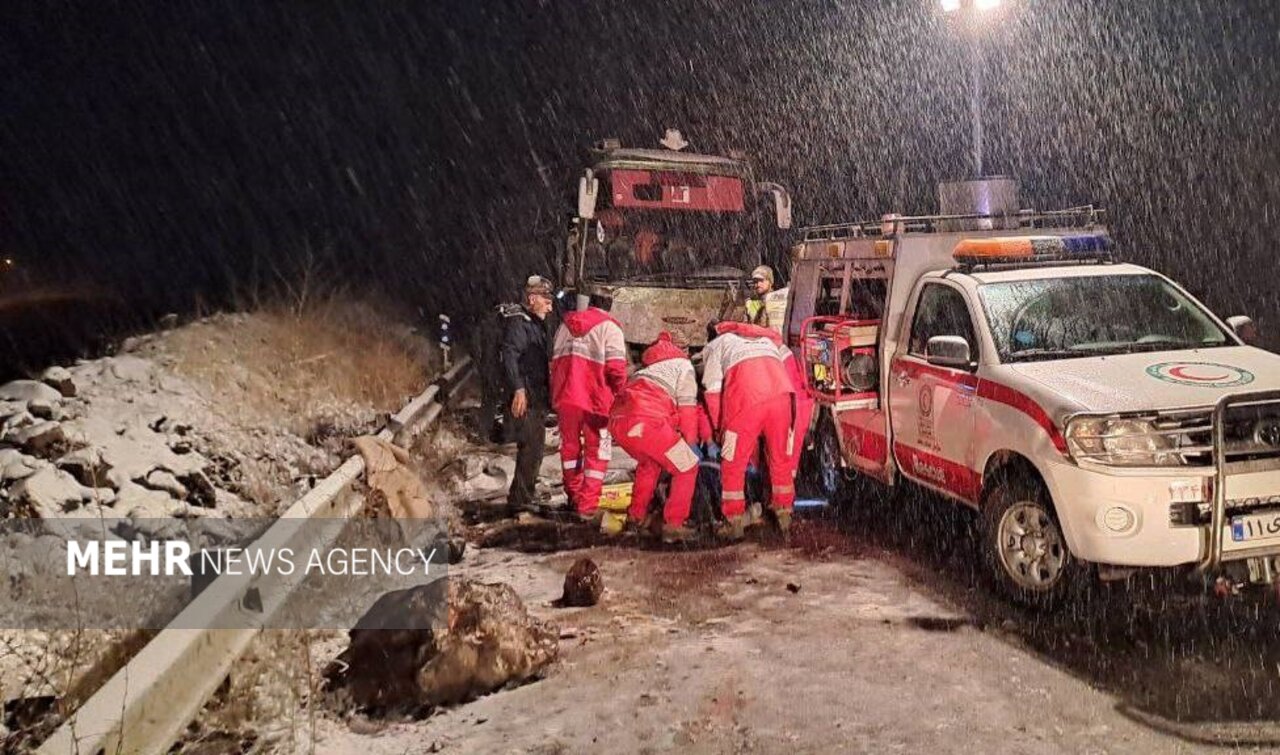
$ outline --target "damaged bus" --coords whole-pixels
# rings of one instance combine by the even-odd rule
[[[661,149],[623,148],[617,140],[604,140],[593,151],[593,163],[579,179],[577,212],[572,219],[561,262],[561,282],[566,291],[584,295],[604,295],[612,299],[612,314],[621,324],[631,347],[647,345],[664,329],[695,350],[705,344],[705,325],[713,319],[740,318],[745,299],[743,283],[749,271],[766,258],[766,248],[784,248],[777,232],[791,228],[790,195],[779,184],[755,181],[750,163],[736,151],[725,157],[692,153],[678,131],[668,130]]]

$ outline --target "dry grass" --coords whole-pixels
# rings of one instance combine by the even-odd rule
[[[188,730],[177,752],[204,752],[203,745],[230,739],[240,743],[233,751],[253,753],[293,753],[316,752],[316,725],[322,680],[321,665],[314,662],[317,654],[328,654],[332,648],[345,644],[345,633],[334,630],[268,630],[256,637],[248,651],[237,663],[224,686]]]
[[[331,434],[343,434],[342,422],[352,406],[375,412],[393,412],[426,386],[427,376],[437,368],[438,357],[411,331],[366,304],[336,297],[310,303],[304,309],[266,306],[249,315],[213,317],[167,334],[155,347],[169,357],[175,370],[185,377],[209,387],[209,397],[256,425],[265,419],[276,421],[301,435],[327,434],[326,426],[336,424]]]

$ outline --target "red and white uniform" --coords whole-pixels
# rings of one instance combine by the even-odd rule
[[[718,337],[711,341],[704,350],[703,384],[710,422],[721,435],[722,510],[725,516],[738,516],[745,512],[745,469],[762,434],[771,476],[770,503],[777,509],[790,509],[794,503],[794,461],[796,449],[792,432],[795,386],[786,366],[780,335],[771,329],[744,323],[724,322],[717,326]]]
[[[613,438],[638,462],[629,517],[638,521],[645,517],[660,474],[664,469],[673,476],[664,510],[664,522],[671,527],[683,526],[689,515],[697,477],[697,458],[690,445],[697,433],[697,382],[693,366],[684,351],[672,343],[669,334],[663,333],[642,355],[643,368],[637,371],[614,405],[609,425]]]
[[[802,367],[789,347],[783,344],[778,347],[795,392],[794,415],[792,428],[793,434],[793,455],[792,464],[793,480],[799,469],[799,460],[804,448],[815,404],[807,389],[806,382]]]
[[[601,490],[611,453],[611,447],[607,429],[608,415],[615,396],[626,384],[626,351],[624,335],[617,321],[601,309],[591,308],[566,314],[556,334],[551,365],[551,383],[552,405],[558,414],[561,437],[561,455],[564,486],[567,494],[580,513],[589,515],[597,509]]]

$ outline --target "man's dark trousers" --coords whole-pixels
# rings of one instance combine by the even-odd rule
[[[545,428],[548,411],[547,407],[538,405],[531,402],[524,416],[520,418],[512,417],[508,406],[506,422],[517,445],[516,466],[508,496],[508,506],[512,508],[523,508],[533,506],[540,502],[535,491],[544,454],[545,440]]]

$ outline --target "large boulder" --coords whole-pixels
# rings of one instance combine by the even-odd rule
[[[507,584],[485,584],[463,579],[448,579],[447,592],[442,579],[427,585],[384,594],[350,632],[350,644],[326,673],[332,687],[346,689],[355,704],[374,711],[413,710],[463,702],[506,686],[532,680],[558,656],[558,630],[530,616],[515,591]],[[441,599],[447,594],[447,613]]]
[[[51,402],[56,402],[62,398],[62,394],[56,389],[37,381],[31,380],[16,380],[0,386],[0,400],[28,402],[35,400],[43,400]]]

